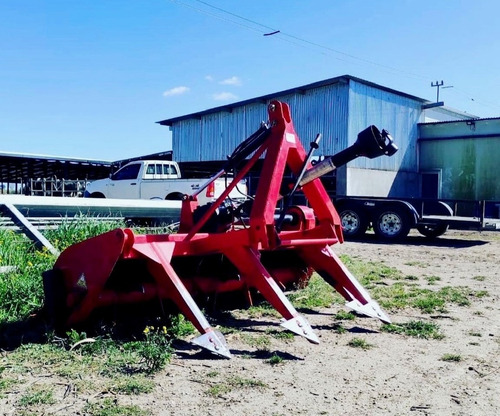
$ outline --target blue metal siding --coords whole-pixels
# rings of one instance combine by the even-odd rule
[[[176,122],[172,126],[173,158],[179,161],[202,161],[223,160],[245,139],[258,129],[262,121],[267,121],[267,111],[268,101],[260,103],[252,103],[236,107],[232,107],[231,111],[223,111],[203,115],[199,118],[192,118]],[[308,148],[310,143],[318,133],[322,133],[323,137],[318,154],[331,155],[345,148],[347,140],[348,83],[339,83],[309,90],[299,93],[273,97],[290,105],[295,128],[304,146]]]
[[[356,141],[358,133],[370,125],[375,125],[380,129],[386,129],[391,133],[400,150],[392,157],[383,157],[372,159],[360,158],[350,163],[350,167],[364,168],[395,171],[399,170],[413,172],[417,172],[417,161],[416,142],[418,135],[417,123],[421,114],[421,102],[408,97],[399,95],[354,81],[350,81],[349,104],[349,146]]]
[[[201,139],[202,135],[202,126],[199,119],[189,119],[176,123],[171,127],[172,131],[172,142],[173,158],[178,161],[197,161],[201,160],[202,150],[202,143]],[[189,155],[188,159],[185,155]]]

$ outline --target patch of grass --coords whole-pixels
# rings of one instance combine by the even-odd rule
[[[23,407],[27,407],[45,405],[50,405],[56,402],[53,396],[53,390],[47,387],[38,387],[30,389],[20,398],[18,402],[19,406]]]
[[[419,277],[414,275],[408,275],[404,276],[403,280],[410,281],[418,281],[419,279]]]
[[[259,380],[253,379],[249,379],[237,376],[236,376],[225,379],[221,382],[213,384],[205,393],[209,395],[215,397],[219,397],[232,391],[235,389],[239,389],[268,388],[267,384]]]
[[[347,330],[343,325],[339,324],[334,324],[333,327],[334,331],[339,334],[343,334],[347,332]]]
[[[354,320],[356,319],[356,315],[351,311],[340,310],[334,315],[334,319],[339,320]]]
[[[265,333],[276,339],[284,341],[293,341],[295,338],[295,334],[290,331],[284,330],[268,329]]]
[[[426,276],[425,279],[428,283],[430,285],[432,285],[436,283],[436,282],[441,280],[442,279],[438,276]]]
[[[428,266],[429,265],[420,261],[410,261],[403,264],[410,266],[415,266],[424,268]]]
[[[278,318],[281,316],[277,310],[272,307],[267,301],[263,301],[257,305],[252,306],[246,310],[246,314],[253,318],[269,317],[273,317]]]
[[[188,320],[182,314],[178,314],[171,317],[169,321],[168,332],[172,337],[179,338],[183,338],[190,335],[194,334],[196,331],[196,329],[192,323]]]
[[[308,285],[304,288],[289,294],[288,297],[295,308],[306,308],[310,309],[314,308],[329,307],[333,303],[343,303],[343,298],[335,292],[331,285],[330,285],[322,278],[318,274],[314,273],[311,278]]]
[[[482,334],[478,332],[474,331],[470,331],[468,334],[468,335],[476,337],[482,337]]]
[[[242,336],[242,341],[248,345],[262,351],[268,351],[270,347],[271,343],[271,338],[267,335],[259,335],[255,336],[247,333],[243,333]]]
[[[151,413],[145,410],[142,410],[139,406],[133,405],[121,405],[117,404],[116,400],[109,398],[102,399],[104,400],[94,402],[90,402],[85,405],[84,410],[85,414],[89,414],[93,416],[121,416],[125,415],[130,416],[149,416]]]
[[[481,281],[481,282],[486,280],[486,277],[485,276],[477,275],[479,276],[474,276],[473,279],[477,281]]]
[[[380,329],[385,332],[392,333],[401,334],[413,337],[427,339],[443,339],[444,335],[439,331],[439,327],[437,324],[420,321],[408,321],[410,322],[399,324],[383,324]]]
[[[490,296],[488,291],[484,290],[479,291],[473,292],[473,296],[477,298],[488,297]]]
[[[2,371],[0,371],[0,398],[4,397],[4,394],[16,384],[18,383],[18,381],[14,379],[5,377],[6,376],[2,375]]]
[[[416,308],[425,313],[446,312],[446,306],[448,303],[462,306],[466,306],[470,305],[469,297],[471,293],[470,289],[465,287],[451,287],[449,286],[441,288],[437,291],[406,285],[400,282],[397,282],[390,286],[380,287],[374,288],[371,292],[373,297],[377,300],[383,308],[394,310],[406,308]]]
[[[365,340],[364,339],[355,337],[350,340],[347,345],[354,348],[359,348],[365,350],[367,350],[374,347],[374,345],[370,344]]]
[[[447,353],[443,355],[440,360],[442,361],[449,362],[461,362],[462,360],[462,359],[461,355],[457,354]]]
[[[206,391],[207,396],[208,395],[214,397],[219,397],[225,394],[230,392],[232,389],[230,385],[222,383],[218,383],[213,385]]]
[[[397,269],[380,262],[365,262],[345,255],[341,255],[340,258],[348,268],[360,281],[365,287],[372,287],[378,283],[381,283],[383,279],[397,280],[401,280],[405,277],[403,273]]]
[[[129,395],[137,395],[150,393],[154,390],[155,384],[152,380],[141,376],[124,376],[126,377],[114,379],[112,385],[110,385],[109,389],[118,393]]]
[[[274,354],[268,359],[269,364],[274,365],[278,365],[283,363],[284,361],[282,357],[276,353],[272,353]]]
[[[51,229],[44,232],[45,237],[59,250],[61,251],[73,244],[121,227],[125,226],[124,222],[119,219],[115,219],[111,217],[108,219],[98,219],[81,215],[76,220],[72,218],[62,222],[56,229]]]
[[[229,379],[229,384],[234,387],[241,388],[254,388],[258,387],[263,388],[267,388],[267,384],[259,380],[253,379],[249,379],[237,376],[236,376]]]

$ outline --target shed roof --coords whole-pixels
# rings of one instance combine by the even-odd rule
[[[86,179],[94,179],[102,176],[104,172],[108,172],[111,165],[111,161],[94,160],[46,155],[29,154],[12,152],[0,152],[0,182],[11,182],[18,181],[24,178],[35,178],[39,177],[43,178],[55,176],[59,178]]]
[[[200,118],[203,116],[219,112],[232,112],[232,109],[254,103],[265,103],[277,97],[296,93],[301,94],[308,90],[314,89],[334,84],[343,83],[347,83],[350,81],[354,81],[360,83],[385,91],[401,96],[422,102],[422,104],[429,103],[430,101],[396,90],[368,81],[349,75],[344,75],[332,78],[281,91],[257,97],[250,99],[229,104],[181,116],[163,120],[156,123],[167,126],[171,126],[175,123],[184,120],[195,118]]]

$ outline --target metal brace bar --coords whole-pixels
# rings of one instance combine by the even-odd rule
[[[38,248],[42,248],[44,247],[51,253],[55,256],[59,256],[60,253],[28,220],[15,206],[9,203],[5,203],[1,205],[2,207],[2,212],[10,218],[24,233],[29,239],[33,241]]]

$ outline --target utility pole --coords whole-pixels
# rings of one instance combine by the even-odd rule
[[[439,81],[441,82],[436,81],[436,83],[432,82],[431,83],[431,87],[437,87],[437,98],[436,102],[439,102],[439,88],[444,85],[443,80]]]

